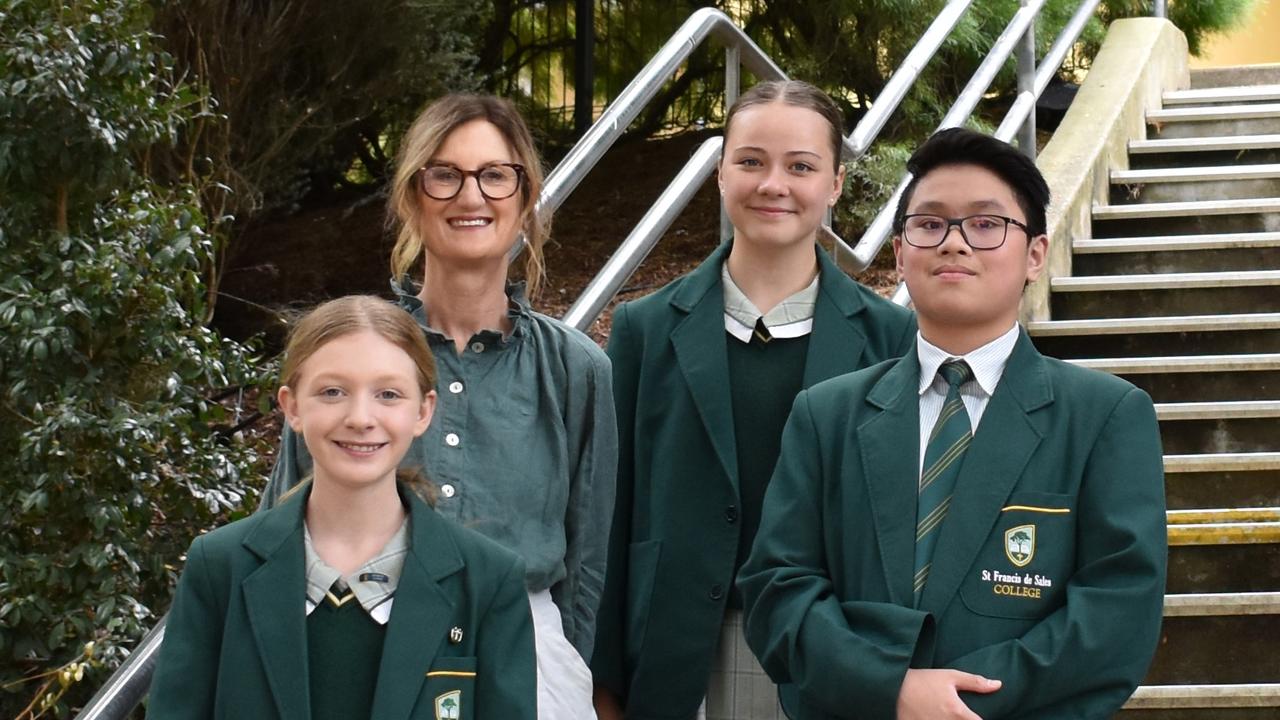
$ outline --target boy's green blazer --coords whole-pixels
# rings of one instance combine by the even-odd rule
[[[303,521],[306,492],[300,492],[286,502],[197,538],[190,548],[168,621],[149,702],[148,718],[206,718],[308,720],[311,716],[306,639]],[[381,720],[437,719],[436,697],[461,690],[461,718],[536,718],[536,676],[532,625],[521,559],[494,542],[441,518],[416,496],[401,489],[410,507],[412,538],[388,622],[371,717]]]
[[[693,717],[706,691],[714,649],[732,584],[740,532],[737,458],[729,379],[721,269],[731,245],[721,246],[695,270],[648,297],[620,306],[614,316],[608,353],[613,364],[615,401],[619,425],[619,472],[608,567],[592,663],[595,682],[625,698],[629,719]],[[815,245],[819,268],[819,289],[803,378],[803,387],[904,353],[915,338],[915,316],[850,279]]]
[[[1121,707],[1147,670],[1159,637],[1167,553],[1161,445],[1152,404],[1147,394],[1121,379],[1041,356],[1023,331],[967,450],[919,608],[913,608],[912,580],[919,454],[919,365],[917,353],[819,385],[796,397],[755,544],[740,574],[749,644],[773,679],[790,681],[798,688],[799,719],[894,718],[897,698],[907,668],[952,668],[1004,681],[998,692],[961,696],[981,718],[1108,718]]]

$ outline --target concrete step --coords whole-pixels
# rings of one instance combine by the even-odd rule
[[[1072,363],[1121,376],[1148,393],[1156,403],[1172,402],[1244,401],[1248,400],[1280,398],[1280,354],[1272,353],[1257,354],[1169,356],[1129,358],[1092,358],[1067,360]]]
[[[1257,354],[1120,358],[1073,359],[1069,361],[1073,364],[1119,375],[1185,373],[1201,373],[1251,371],[1266,371],[1280,369],[1280,353],[1259,353]]]
[[[1256,85],[1252,86],[1216,87],[1199,89],[1167,91],[1161,96],[1165,108],[1192,105],[1208,105],[1224,103],[1232,104],[1254,102],[1271,102],[1280,101],[1280,85]]]
[[[1216,314],[1280,312],[1280,270],[1255,270],[1251,271],[1166,273],[1059,277],[1051,280],[1050,313],[1055,319],[1074,320],[1114,317],[1148,317],[1194,315],[1210,312]]]
[[[1271,414],[1261,417],[1209,417],[1165,420],[1160,423],[1161,436],[1164,452],[1172,454],[1209,453],[1215,454],[1280,451],[1280,434],[1277,430],[1277,419],[1280,415],[1280,401],[1269,401],[1272,408]],[[1277,501],[1280,502],[1280,486],[1277,490]],[[1204,405],[1216,405],[1220,403],[1204,403]]]
[[[1158,235],[1263,232],[1280,230],[1280,197],[1264,197],[1217,200],[1198,200],[1181,202],[1139,203],[1124,205],[1095,205],[1093,209],[1092,233],[1094,237],[1120,237],[1140,235]]]
[[[1254,104],[1219,105],[1212,107],[1177,107],[1147,112],[1148,138],[1172,138],[1213,137],[1231,135],[1259,135],[1280,132],[1280,103],[1259,103]]]
[[[1111,173],[1109,202],[1114,205],[1129,204],[1139,202],[1174,202],[1194,200],[1217,200],[1255,198],[1280,196],[1280,164],[1261,164],[1255,165],[1170,168],[1156,168],[1136,170],[1118,170]]]
[[[1159,317],[1109,318],[1032,322],[1027,325],[1028,332],[1041,352],[1058,358],[1125,357],[1177,354],[1280,353],[1280,313],[1250,313],[1235,315],[1206,315]]]
[[[1155,407],[1158,420],[1167,422],[1204,420],[1209,419],[1245,419],[1280,418],[1280,400],[1265,400],[1261,401],[1161,403]]]
[[[1280,268],[1280,232],[1241,232],[1106,238],[1090,238],[1074,239],[1072,246],[1072,273],[1079,276],[1142,272],[1163,273],[1210,271],[1253,270],[1261,268]]]
[[[1255,593],[1195,593],[1166,595],[1164,603],[1164,617],[1255,615],[1280,614],[1280,592],[1259,592]]]
[[[1242,683],[1238,684],[1202,684],[1144,685],[1138,688],[1117,717],[1123,720],[1273,720],[1280,714],[1280,683]]]
[[[1280,544],[1271,535],[1269,541],[1249,542],[1243,540],[1249,536],[1238,530],[1233,534],[1227,529],[1205,530],[1193,538],[1190,531],[1177,535],[1179,542],[1169,544],[1167,589],[1168,593],[1274,592],[1280,589]],[[1180,678],[1178,682],[1210,681],[1214,678],[1205,677],[1200,679]],[[1280,680],[1279,671],[1269,677]],[[1280,671],[1280,666],[1272,666],[1275,670]],[[1266,679],[1254,677],[1251,681]],[[1190,542],[1192,538],[1203,542]],[[1257,532],[1273,532],[1265,529]]]
[[[1252,164],[1274,164],[1280,162],[1280,134],[1265,133],[1254,135],[1235,135],[1229,134],[1212,137],[1188,138],[1163,138],[1129,141],[1129,169],[1135,169]]]
[[[1280,502],[1280,452],[1228,453],[1201,453],[1179,455],[1167,453],[1164,457],[1166,501],[1169,510],[1190,510],[1227,504],[1237,508],[1256,507],[1273,507]],[[1158,417],[1165,405],[1158,402],[1156,406]]]
[[[1241,104],[1217,104],[1213,106],[1193,106],[1171,107],[1147,112],[1148,138],[1171,138],[1214,137],[1234,135],[1263,135],[1280,132],[1280,103],[1245,103]]]
[[[1280,681],[1280,662],[1275,661],[1274,642],[1280,630],[1280,592],[1252,592],[1248,593],[1206,593],[1166,595],[1160,643],[1151,667],[1143,681],[1147,685],[1222,683],[1251,683]]]
[[[1194,89],[1235,87],[1280,84],[1280,63],[1257,64],[1206,68],[1193,68],[1190,72],[1190,88]]]

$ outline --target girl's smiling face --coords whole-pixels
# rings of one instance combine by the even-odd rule
[[[724,151],[719,170],[719,182],[725,209],[735,229],[735,241],[756,245],[779,247],[813,243],[825,212],[840,194],[845,168],[837,168],[831,145],[831,130],[826,118],[813,110],[776,101],[745,108],[736,115],[724,143]]]
[[[360,330],[329,340],[301,363],[294,386],[282,386],[277,394],[289,426],[302,436],[315,462],[315,483],[335,483],[352,490],[394,480],[396,469],[414,439],[425,431],[432,417],[436,396],[434,390],[424,393],[419,385],[416,364],[404,350],[372,330]]]

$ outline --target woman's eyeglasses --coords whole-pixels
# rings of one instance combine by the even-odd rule
[[[524,166],[512,163],[496,163],[473,170],[465,170],[449,165],[429,165],[420,169],[416,176],[419,189],[427,196],[437,200],[451,200],[459,194],[467,177],[474,177],[481,194],[487,199],[496,201],[511,197],[519,190],[524,176]]]

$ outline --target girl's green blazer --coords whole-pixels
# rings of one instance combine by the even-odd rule
[[[619,430],[618,482],[605,588],[597,621],[597,637],[592,666],[595,682],[624,698],[629,719],[693,717],[707,689],[713,653],[732,586],[741,530],[738,468],[728,366],[721,268],[731,246],[725,243],[692,272],[649,296],[622,306],[616,311],[608,352],[614,368],[613,383]],[[846,276],[820,248],[815,247],[819,271],[819,289],[802,382],[804,387],[902,354],[914,343],[916,324],[910,311],[888,302]]]
[[[307,720],[311,717],[306,636],[303,524],[306,490],[278,506],[210,532],[192,542],[171,610],[151,692],[148,719],[205,718]],[[412,537],[388,622],[371,717],[383,720],[458,718],[536,719],[536,678],[533,629],[520,558],[490,540],[441,518],[414,494],[400,489],[410,509]],[[457,691],[461,715],[437,712],[437,699]]]

